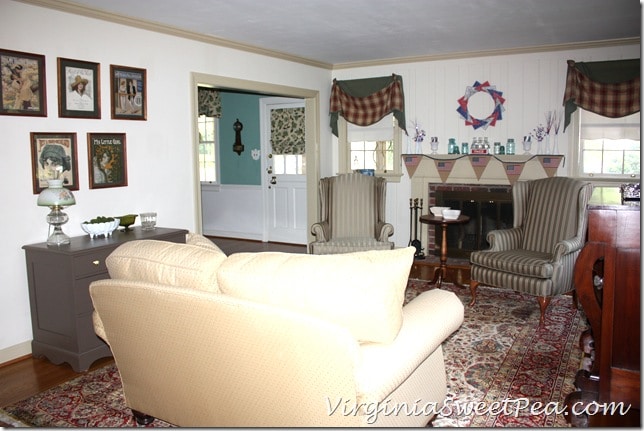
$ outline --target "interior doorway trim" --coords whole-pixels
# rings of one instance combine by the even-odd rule
[[[317,186],[320,176],[319,145],[320,137],[320,122],[319,91],[315,90],[221,76],[192,72],[192,79],[192,136],[194,157],[193,174],[194,193],[196,206],[195,213],[195,225],[199,234],[203,231],[202,206],[198,162],[199,158],[198,119],[198,85],[206,85],[214,88],[263,94],[270,96],[298,98],[305,99],[305,145],[306,157],[307,225],[311,226],[316,220],[318,212]],[[308,243],[314,239],[309,231],[307,235]]]

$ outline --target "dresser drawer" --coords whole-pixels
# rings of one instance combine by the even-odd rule
[[[106,259],[113,250],[110,249],[96,251],[90,254],[86,254],[75,256],[73,259],[73,266],[74,278],[78,279],[103,273],[107,273],[107,268],[105,262]]]

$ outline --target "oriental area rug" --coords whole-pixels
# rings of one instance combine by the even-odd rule
[[[586,328],[583,312],[573,309],[571,296],[554,297],[548,309],[544,327],[539,327],[539,308],[535,298],[506,290],[480,286],[475,307],[467,306],[470,299],[469,290],[443,283],[442,289],[454,292],[465,305],[465,320],[462,326],[443,343],[448,385],[447,401],[433,422],[433,427],[569,427],[563,414],[556,412],[562,409],[565,396],[574,390],[573,380],[581,362],[582,354],[578,342],[582,331]],[[0,420],[14,426],[50,427],[137,427],[130,411],[126,406],[117,369],[113,364],[88,373],[27,399],[0,409]],[[406,293],[407,302],[423,291],[434,287],[421,280],[410,280]],[[167,427],[171,425],[156,419],[149,427]]]

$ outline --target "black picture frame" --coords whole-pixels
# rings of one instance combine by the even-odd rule
[[[147,92],[146,69],[135,68],[115,65],[110,65],[111,118],[114,119],[139,120],[147,120]]]
[[[127,166],[126,133],[88,133],[88,158],[89,180],[89,188],[94,189],[127,186]]]
[[[45,55],[0,49],[0,78],[2,82],[0,89],[0,115],[38,116],[47,117],[46,79]]]
[[[30,132],[32,164],[33,193],[38,194],[45,188],[47,188],[49,179],[62,179],[64,187],[70,190],[79,190],[77,154],[77,134],[73,132]]]
[[[100,87],[100,64],[92,62],[62,58],[57,58],[58,72],[58,99],[59,117],[74,118],[93,118],[97,119],[101,118]]]

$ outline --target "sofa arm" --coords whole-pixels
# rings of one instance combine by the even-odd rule
[[[485,251],[502,251],[520,248],[523,235],[523,229],[519,227],[514,227],[512,228],[495,230],[489,231],[486,237],[491,247]]]
[[[438,289],[434,289],[420,294],[403,308],[403,325],[396,339],[390,344],[367,343],[361,344],[361,360],[356,371],[357,390],[362,402],[378,402],[383,400],[409,376],[424,360],[435,352],[447,338],[461,326],[464,318],[464,308],[462,302],[454,293]]]
[[[329,223],[326,221],[321,221],[323,222],[314,223],[311,228],[312,235],[316,237],[316,241],[326,242],[330,240]]]

